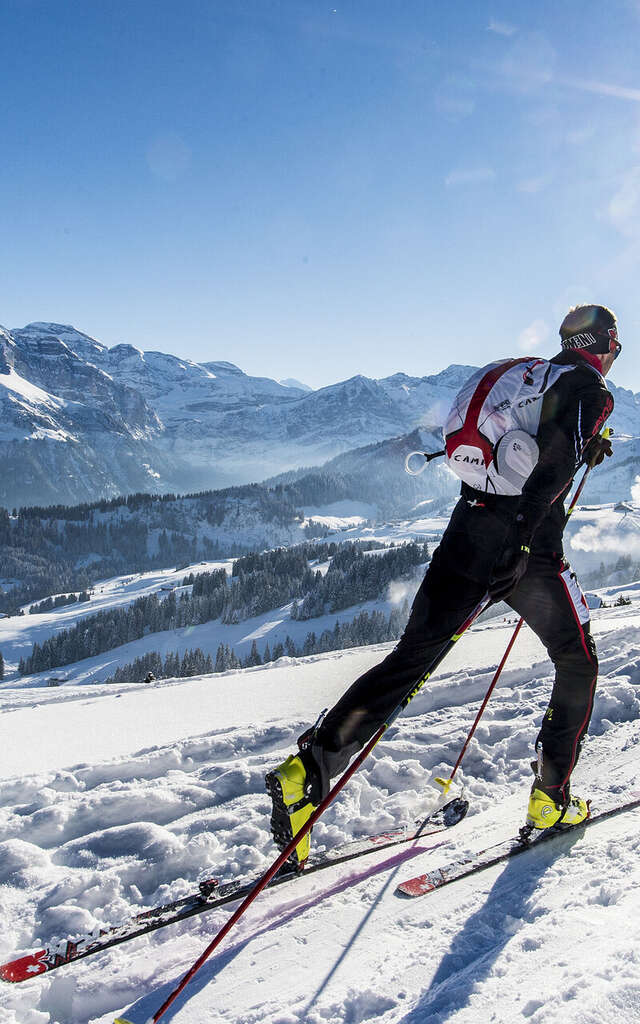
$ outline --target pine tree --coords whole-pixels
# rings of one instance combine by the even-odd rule
[[[1,651],[0,654],[0,680],[4,680],[4,661]]]
[[[258,666],[262,664],[262,660],[257,648],[256,640],[254,640],[252,644],[251,650],[247,662],[248,666],[251,667]]]

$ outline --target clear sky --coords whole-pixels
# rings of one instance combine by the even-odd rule
[[[0,4],[0,227],[0,322],[11,329],[39,319],[70,323],[110,345],[124,342],[200,360],[227,359],[252,374],[296,377],[316,387],[359,373],[379,377],[399,371],[422,376],[454,362],[481,363],[524,351],[547,355],[556,350],[557,325],[571,303],[600,301],[617,311],[624,350],[612,376],[616,383],[640,390],[640,0],[539,0],[535,3],[472,0],[13,0]]]

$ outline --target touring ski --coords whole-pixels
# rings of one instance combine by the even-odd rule
[[[198,891],[176,900],[140,913],[119,925],[110,926],[96,933],[73,939],[68,939],[12,960],[0,966],[0,979],[6,982],[21,982],[158,929],[244,898],[255,885],[256,878],[245,878],[222,883],[215,879],[200,882]],[[286,866],[270,883],[270,887],[275,887],[321,870],[353,860],[369,853],[438,834],[458,823],[468,811],[468,801],[457,798],[411,826],[404,826],[375,834],[343,844],[314,858],[300,871]]]
[[[583,830],[592,825],[619,814],[640,807],[640,795],[634,793],[635,799],[620,805],[592,812],[589,818],[575,825],[567,827],[558,826],[550,828],[532,836],[523,829],[518,837],[513,837],[435,869],[401,882],[394,891],[400,896],[413,897],[422,896],[453,882],[476,874],[560,836],[578,830]]]

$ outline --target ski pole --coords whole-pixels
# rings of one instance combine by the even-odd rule
[[[448,779],[437,777],[433,780],[443,788],[443,795],[447,795],[454,778],[491,696],[525,619],[520,617],[500,663],[496,671],[472,726],[465,740],[457,760]],[[567,510],[565,521],[565,526],[576,506],[590,472],[593,466],[588,464]],[[602,437],[608,439],[613,432],[609,427],[602,432]]]
[[[490,604],[488,593],[476,606],[457,631],[449,639],[433,660],[424,674],[411,688],[395,709],[381,726],[314,811],[305,824],[256,883],[254,887],[184,976],[162,1005],[145,1024],[156,1024],[181,993],[240,918],[286,862],[302,838],[306,835],[372,751],[383,735],[421,689],[455,644]],[[114,1024],[131,1024],[120,1017]]]
[[[457,760],[448,779],[437,777],[433,780],[443,788],[443,795],[447,795],[454,778],[487,705],[524,621],[522,617],[518,621],[501,661],[496,671],[472,726],[465,740]]]

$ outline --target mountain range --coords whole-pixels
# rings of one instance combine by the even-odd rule
[[[190,492],[259,480],[302,466],[319,465],[339,455],[419,430],[426,434],[438,430],[457,390],[475,367],[452,365],[439,373],[417,378],[401,373],[379,380],[360,375],[314,391],[290,378],[282,382],[248,375],[227,360],[200,363],[155,351],[144,352],[126,343],[110,348],[71,326],[39,322],[15,330],[0,329],[0,504],[10,508],[21,505],[85,502],[131,492]],[[614,429],[622,442],[607,473],[607,499],[628,497],[640,465],[640,395],[612,386],[616,404]]]

